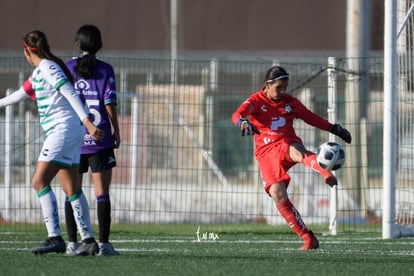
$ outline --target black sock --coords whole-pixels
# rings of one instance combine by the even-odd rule
[[[68,198],[66,198],[65,203],[65,219],[67,228],[68,240],[70,242],[77,242],[77,227],[76,222],[74,217],[73,212],[72,206]]]
[[[105,243],[109,242],[109,238],[111,221],[111,206],[110,199],[109,195],[99,195],[101,196],[97,196],[97,211],[98,215],[99,233],[99,241],[103,243]]]

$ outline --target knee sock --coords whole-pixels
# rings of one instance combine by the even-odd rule
[[[297,235],[301,237],[309,232],[299,213],[290,201],[291,200],[287,199],[277,204],[276,205],[277,208],[282,217],[283,217],[289,226]]]
[[[331,175],[332,174],[328,171],[321,168],[318,163],[316,158],[316,154],[312,152],[306,152],[303,157],[302,159],[302,163],[306,166],[317,172],[321,174],[324,179],[327,175]]]
[[[81,190],[77,193],[76,193],[69,197],[69,200],[72,206],[74,215],[78,230],[80,234],[82,241],[89,238],[93,238],[93,231],[90,220],[89,206],[85,196]]]
[[[97,212],[98,216],[99,232],[99,241],[103,243],[105,243],[109,242],[110,229],[111,221],[111,206],[110,197],[107,193],[103,195],[97,196]]]
[[[47,186],[37,193],[41,206],[45,225],[48,233],[48,237],[52,237],[61,236],[61,231],[59,223],[59,217],[56,197],[50,186]]]
[[[317,172],[319,172],[321,168],[318,163],[316,159],[316,154],[315,154],[311,152],[307,152],[303,155],[302,159],[302,163],[306,166]]]
[[[74,217],[74,214],[72,206],[68,198],[66,196],[65,205],[65,218],[67,230],[68,240],[70,242],[77,242],[77,226],[76,221]]]

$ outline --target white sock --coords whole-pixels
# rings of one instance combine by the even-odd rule
[[[82,240],[89,238],[94,237],[92,228],[90,220],[89,208],[87,200],[85,196],[81,190],[80,192],[76,194],[71,196],[69,199],[71,203],[73,210],[73,212],[77,226],[79,232]]]
[[[61,236],[61,231],[59,223],[59,218],[57,202],[55,195],[50,186],[47,186],[37,193],[41,205],[44,221],[48,233],[48,237],[52,237]]]

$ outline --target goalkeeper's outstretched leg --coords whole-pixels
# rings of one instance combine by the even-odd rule
[[[301,162],[302,163],[306,166],[319,173],[322,177],[325,183],[332,187],[336,185],[337,185],[337,178],[333,175],[331,171],[321,168],[318,163],[316,158],[316,154],[310,151],[306,150],[304,150],[302,155]],[[292,146],[296,149],[298,148],[295,148],[293,144]]]

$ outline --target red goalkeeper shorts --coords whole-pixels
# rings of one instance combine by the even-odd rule
[[[276,183],[285,182],[287,187],[291,179],[287,172],[290,168],[296,164],[296,162],[289,161],[289,150],[290,144],[282,142],[273,146],[258,162],[260,170],[264,188],[264,190],[268,193],[271,186]]]

